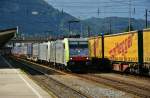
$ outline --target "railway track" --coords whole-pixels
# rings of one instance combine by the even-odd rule
[[[33,67],[33,66],[23,62],[19,61],[20,60],[9,59],[9,62],[14,66],[18,68],[18,67],[22,67],[20,68],[23,69],[30,77],[31,78],[37,82],[37,83],[45,88],[49,91],[54,93],[58,98],[92,98],[91,96],[84,94],[83,93],[68,86],[50,77],[49,74],[48,74],[44,72],[49,72],[48,70],[44,70],[44,71],[34,68]],[[58,74],[62,75],[63,74],[57,73],[52,72],[54,73],[52,74]]]
[[[120,90],[123,91],[139,96],[143,98],[150,98],[150,88],[146,86],[139,85],[136,83],[129,83],[126,81],[125,81],[118,79],[119,80],[115,79],[106,77],[99,76],[92,74],[78,74],[70,73],[70,72],[68,73],[59,71],[55,69],[52,69],[54,72],[58,74],[58,73],[61,74],[70,74],[84,79],[89,80],[93,82],[94,82],[107,85],[107,86],[111,86],[112,87]],[[89,97],[87,98],[93,98],[85,95],[86,96],[81,98],[85,98]]]
[[[150,93],[150,85],[144,85],[141,83],[130,82],[130,81],[120,79],[116,82],[121,83],[128,85],[133,86],[137,88],[142,89],[146,91],[149,91]],[[111,77],[107,77],[103,76],[95,75],[92,74],[93,77],[101,78],[106,79],[112,81],[119,79],[117,78],[112,79]]]
[[[82,74],[75,74],[78,76],[82,78],[89,79],[87,80],[95,81],[95,82],[104,84],[120,90],[123,91],[134,94],[135,95],[139,96],[143,98],[150,98],[150,88],[146,86],[145,87],[137,84],[129,83],[126,81],[118,80],[111,78],[106,77],[98,76],[91,74],[80,75]]]

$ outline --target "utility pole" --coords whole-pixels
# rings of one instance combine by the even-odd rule
[[[100,11],[99,7],[97,13],[99,17]]]
[[[136,9],[134,7],[134,15],[136,13]]]
[[[112,31],[112,26],[111,17],[110,20],[110,30],[109,32],[111,35]]]
[[[79,20],[70,20],[69,22],[68,20],[69,28],[69,35],[71,32],[71,24],[74,23],[79,23],[81,21]]]
[[[129,29],[128,27],[130,33],[131,29],[131,0],[129,0]]]
[[[63,7],[61,12],[63,13],[61,14],[64,14]]]
[[[70,23],[72,22],[68,22],[69,24],[69,34],[70,32]]]
[[[87,29],[88,33],[88,37],[92,36],[91,35],[90,32],[90,26],[88,26]]]
[[[15,27],[17,28],[17,32],[15,33],[15,37],[17,40],[19,33],[19,26]]]
[[[83,27],[81,21],[80,24],[80,28],[81,36],[79,37],[83,37],[83,29],[82,31]]]
[[[145,9],[145,28],[149,27],[148,26],[148,9]]]

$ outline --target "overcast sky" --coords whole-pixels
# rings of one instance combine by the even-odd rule
[[[129,15],[129,2],[130,0],[44,0],[46,1],[56,8],[60,10],[62,9],[66,12],[71,14],[72,15],[76,17],[80,17],[80,18],[84,19],[92,17],[101,17],[99,18],[106,17],[114,16],[123,17],[128,17]],[[150,10],[150,0],[131,0],[131,5],[132,14],[132,18],[145,18],[144,13],[145,15],[145,10],[146,8]],[[99,16],[98,13],[98,7],[99,9]]]

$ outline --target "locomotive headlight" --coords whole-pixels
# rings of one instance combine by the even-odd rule
[[[85,58],[88,60],[89,60],[89,57]]]
[[[72,60],[72,58],[69,59]]]

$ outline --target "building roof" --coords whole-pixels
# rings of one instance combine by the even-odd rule
[[[0,47],[3,47],[6,43],[12,39],[17,31],[17,28],[9,28],[11,29],[0,30]]]

